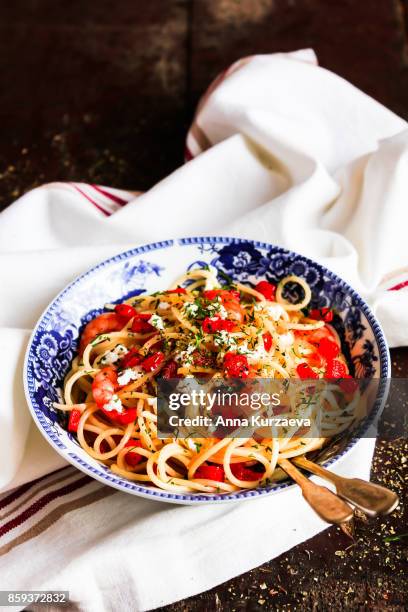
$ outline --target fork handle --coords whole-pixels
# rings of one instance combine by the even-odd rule
[[[352,508],[335,494],[327,488],[316,484],[302,474],[291,462],[286,459],[279,459],[279,465],[301,488],[303,497],[320,517],[327,522],[333,524],[339,524],[347,522],[353,517],[353,512]]]
[[[399,504],[399,498],[394,492],[386,488],[371,482],[356,478],[348,478],[340,476],[303,457],[297,457],[292,460],[296,465],[305,469],[312,473],[332,482],[336,487],[336,491],[338,495],[358,508],[371,517],[388,514],[394,510]]]

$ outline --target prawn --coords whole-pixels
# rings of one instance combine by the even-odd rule
[[[227,311],[229,316],[236,321],[241,324],[244,320],[245,311],[243,309],[239,301],[239,292],[237,296],[235,291],[221,290],[219,293],[223,305]]]
[[[239,303],[235,301],[229,301],[224,303],[224,305],[227,311],[228,315],[239,323],[242,323],[244,319],[244,315],[245,313],[243,309]]]
[[[100,408],[111,400],[118,384],[116,370],[112,367],[106,367],[99,371],[95,377],[92,384],[92,390],[95,402]]]
[[[115,313],[104,313],[95,318],[86,325],[81,335],[79,351],[80,355],[82,355],[87,345],[98,336],[105,333],[115,331],[120,331],[124,326],[123,320]]]
[[[340,346],[339,338],[331,326],[327,325],[312,331],[303,331],[295,330],[294,333],[296,337],[305,342],[315,351],[307,356],[308,364],[313,367],[321,368],[325,364],[325,360],[321,354],[318,351],[319,346],[322,339],[328,339]]]
[[[340,346],[340,342],[338,336],[332,327],[326,324],[322,327],[314,330],[294,330],[294,335],[299,339],[307,342],[313,345],[319,345],[322,339],[325,338],[335,342]]]

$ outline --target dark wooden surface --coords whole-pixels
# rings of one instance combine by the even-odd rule
[[[334,70],[408,120],[408,0],[112,0],[87,1],[83,0],[14,0],[0,5],[0,210],[33,186],[52,180],[88,181],[139,190],[147,189],[182,163],[184,136],[198,98],[213,77],[242,55],[314,47],[323,66]],[[405,503],[390,517],[367,523],[357,518],[352,537],[334,527],[267,564],[197,597],[169,606],[165,610],[340,610],[345,609],[402,610],[406,604],[406,540],[389,544],[383,540],[389,534],[407,532]],[[389,443],[378,441],[373,467],[372,479],[395,488],[406,503],[406,474],[407,440],[402,439]],[[393,352],[394,375],[408,376],[408,352],[404,348]]]

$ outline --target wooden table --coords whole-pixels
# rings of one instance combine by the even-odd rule
[[[95,3],[82,0],[13,0],[0,7],[0,209],[5,207],[24,192],[44,182],[59,180],[85,181],[141,190],[147,189],[182,163],[184,137],[198,98],[213,77],[240,56],[314,47],[322,66],[334,70],[408,120],[408,0],[148,0],[99,0]],[[404,503],[391,517],[368,523],[356,519],[353,538],[334,527],[263,566],[199,596],[166,608],[171,610],[374,609],[402,610],[406,601],[404,542],[384,543],[386,535],[407,531]],[[402,439],[389,443],[378,441],[373,467],[372,479],[393,487],[404,498],[408,441]],[[393,350],[394,375],[408,376],[408,350]]]

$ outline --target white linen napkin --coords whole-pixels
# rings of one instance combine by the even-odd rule
[[[408,130],[404,121],[336,75],[317,66],[314,53],[308,50],[294,53],[257,56],[238,61],[213,84],[201,102],[187,140],[187,155],[195,158],[137,199],[131,193],[91,185],[54,183],[29,192],[0,215],[0,492],[9,490],[65,465],[33,427],[22,392],[21,363],[29,332],[46,305],[68,281],[102,259],[141,243],[177,236],[221,234],[273,242],[316,259],[348,280],[369,302],[380,318],[391,346],[408,344],[408,242],[405,237],[408,188]],[[258,565],[321,531],[326,526],[306,505],[297,488],[262,499],[219,507],[173,507],[114,492],[104,499],[103,484],[82,482],[94,503],[61,513],[55,523],[57,492],[41,509],[41,529],[35,519],[37,506],[30,510],[30,523],[22,527],[21,506],[13,492],[0,499],[0,507],[7,502],[13,522],[0,539],[0,571],[4,588],[67,588],[81,610],[125,609],[131,601],[138,610],[146,610],[197,593]],[[375,441],[363,439],[336,467],[339,472],[368,478]],[[29,485],[23,503],[35,501],[41,492]],[[53,520],[46,522],[47,507],[54,511]],[[68,485],[69,495],[79,497]]]

